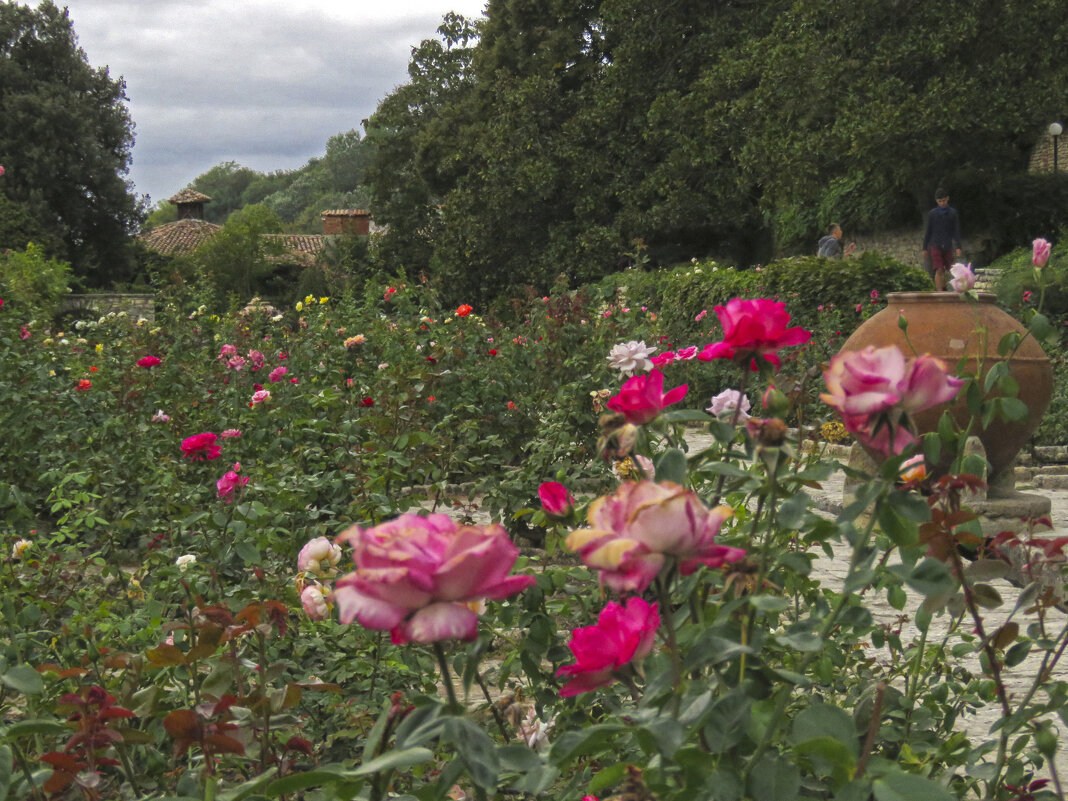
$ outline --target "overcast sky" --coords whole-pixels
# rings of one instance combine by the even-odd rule
[[[260,171],[292,169],[323,153],[330,136],[359,127],[386,94],[405,82],[411,48],[434,34],[446,11],[478,18],[486,0],[127,0],[55,0],[68,7],[79,42],[93,67],[107,66],[112,76],[126,79],[130,111],[136,125],[131,176],[138,193],[150,195],[153,203],[166,199],[216,164],[231,160]]]

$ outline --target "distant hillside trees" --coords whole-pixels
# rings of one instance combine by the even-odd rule
[[[372,147],[354,130],[332,136],[327,143],[325,155],[311,160],[304,166],[296,170],[262,173],[231,161],[217,165],[193,180],[190,187],[213,198],[205,207],[205,220],[219,224],[225,223],[232,213],[249,205],[260,204],[273,212],[287,233],[317,233],[322,231],[321,210],[342,208],[367,208],[370,197],[369,190],[365,185],[365,174],[373,156]],[[176,208],[164,200],[149,218],[149,225],[159,225],[176,219]]]
[[[143,209],[127,179],[134,136],[123,79],[113,79],[106,68],[93,68],[78,44],[68,13],[47,0],[34,9],[18,2],[0,2],[0,162],[7,172],[0,180],[0,192],[7,198],[5,217],[8,223],[17,216],[33,220],[31,236],[39,235],[54,255],[70,261],[75,274],[88,283],[100,284],[129,279],[133,266],[128,240],[143,220]],[[0,234],[14,238],[0,242],[0,247],[19,247],[26,244],[5,225],[0,227]]]

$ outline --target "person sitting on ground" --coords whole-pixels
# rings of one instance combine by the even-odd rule
[[[933,276],[936,291],[944,291],[946,283],[946,273],[953,263],[955,258],[959,259],[962,255],[959,214],[956,209],[950,206],[948,192],[941,187],[936,190],[935,195],[937,206],[928,213],[923,243],[923,250],[925,257],[929,258],[930,271]]]
[[[843,235],[842,229],[838,223],[832,223],[828,228],[828,234],[821,238],[818,243],[818,255],[827,258],[840,258],[843,256],[843,250],[840,241]],[[855,242],[850,242],[846,247],[844,251],[844,255],[848,257],[852,255],[855,249]]]

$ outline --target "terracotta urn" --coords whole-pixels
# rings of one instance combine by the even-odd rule
[[[1005,334],[1014,331],[1024,334],[1026,330],[1022,324],[995,305],[996,295],[980,292],[978,303],[972,302],[953,292],[904,292],[888,294],[888,306],[862,324],[843,345],[842,351],[860,350],[868,346],[882,347],[896,343],[906,355],[927,353],[941,358],[954,371],[963,360],[963,372],[974,373],[981,362],[983,375],[1001,358],[997,352],[998,343]],[[1051,399],[1053,388],[1053,374],[1048,358],[1034,338],[1026,337],[1012,358],[1009,371],[1019,385],[1018,397],[1026,404],[1030,414],[1022,421],[1009,423],[997,418],[981,431],[978,419],[973,427],[984,447],[991,466],[991,479],[1012,466],[1016,455],[1036,429]],[[947,404],[917,414],[915,421],[920,434],[934,431]],[[966,425],[970,416],[961,395],[949,407],[959,426]],[[899,324],[899,316],[907,320],[907,339]]]

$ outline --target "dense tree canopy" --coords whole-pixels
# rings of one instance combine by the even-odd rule
[[[0,181],[0,191],[64,246],[60,255],[70,260],[76,273],[95,283],[125,279],[129,268],[128,241],[142,218],[142,209],[127,179],[133,141],[133,124],[126,107],[125,85],[121,78],[113,79],[106,68],[93,68],[79,46],[66,10],[61,10],[50,0],[46,0],[34,9],[17,2],[0,2],[0,160],[7,172]]]
[[[1003,207],[1009,182],[1018,205],[1029,203],[1026,184],[1004,180],[1025,170],[1030,149],[1047,123],[1068,109],[1068,64],[1058,57],[1068,39],[1068,23],[1058,0],[950,0],[934,5],[916,0],[670,0],[654,4],[632,0],[490,0],[485,18],[473,23],[450,14],[435,38],[414,49],[407,83],[385,99],[369,123],[368,138],[378,149],[370,174],[375,218],[391,226],[382,252],[409,269],[428,269],[456,294],[491,295],[510,285],[529,283],[545,287],[562,272],[574,281],[589,280],[626,263],[640,238],[659,261],[715,254],[747,265],[782,252],[810,251],[819,230],[832,218],[859,230],[918,223],[936,184],[947,182],[975,225],[999,222],[983,218],[982,206]]]

